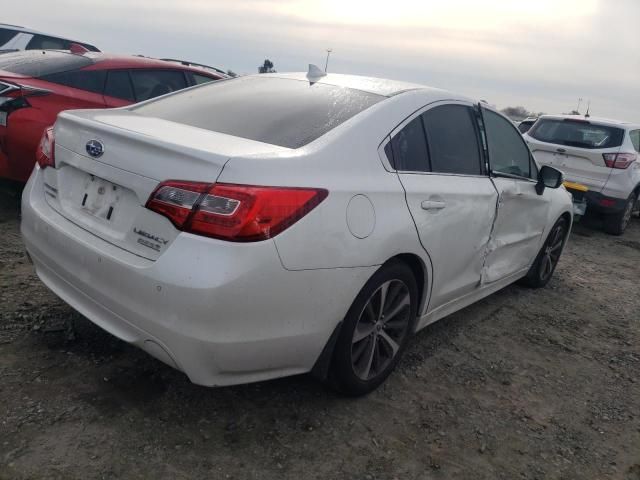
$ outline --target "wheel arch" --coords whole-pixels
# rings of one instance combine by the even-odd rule
[[[393,262],[399,262],[403,263],[409,267],[414,275],[418,288],[419,301],[418,308],[418,316],[420,316],[428,298],[430,284],[427,266],[422,258],[414,253],[404,253],[394,255],[381,265],[376,271]],[[334,329],[312,369],[311,374],[322,381],[327,379],[333,355],[333,352],[343,324],[342,318]]]
[[[422,258],[413,253],[402,253],[390,258],[385,264],[395,261],[399,261],[406,264],[413,272],[418,288],[419,299],[420,299],[418,306],[418,315],[422,312],[427,300],[429,288],[430,285],[427,267]]]

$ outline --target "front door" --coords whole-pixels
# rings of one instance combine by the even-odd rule
[[[507,277],[528,268],[533,262],[541,246],[543,233],[548,222],[550,203],[550,192],[546,191],[540,196],[536,190],[538,170],[529,150],[518,131],[508,119],[483,107],[483,117],[491,176],[499,196],[496,216],[486,254],[482,276],[482,283],[490,283]]]

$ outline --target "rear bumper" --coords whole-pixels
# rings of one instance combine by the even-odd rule
[[[616,213],[621,211],[624,209],[627,200],[608,196],[601,193],[589,190],[585,192],[580,191],[569,188],[566,189],[573,195],[574,203],[579,202],[586,201],[588,210],[603,213]]]
[[[99,326],[121,339],[137,346],[173,367],[185,372],[194,383],[211,386],[252,382],[310,371],[335,327],[343,317],[360,288],[374,271],[375,267],[292,272],[283,269],[273,241],[239,244],[214,240],[182,233],[158,260],[150,261],[129,253],[104,241],[69,221],[51,208],[43,198],[42,173],[37,167],[23,193],[21,230],[27,250],[43,283],[75,309]]]

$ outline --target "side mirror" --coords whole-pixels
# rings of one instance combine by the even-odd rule
[[[536,192],[541,196],[545,188],[549,188],[556,189],[562,185],[563,181],[563,174],[561,171],[549,166],[544,165],[540,170],[538,176],[538,182],[536,186]]]

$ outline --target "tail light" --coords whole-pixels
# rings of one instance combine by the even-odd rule
[[[43,169],[49,167],[55,167],[55,158],[54,154],[55,144],[54,132],[53,127],[49,127],[44,131],[37,149],[36,158],[38,165]]]
[[[634,153],[607,153],[603,154],[604,160],[607,167],[617,169],[627,169],[633,162],[637,160],[637,155]]]
[[[327,190],[321,189],[220,184],[208,184],[196,182],[168,181],[159,185],[148,200],[146,207],[169,218],[178,229],[195,234],[237,242],[252,242],[272,238],[302,218],[326,198],[328,194]]]
[[[30,104],[23,94],[22,86],[17,85],[0,81],[0,126],[7,126],[7,118],[14,111],[31,106]]]

